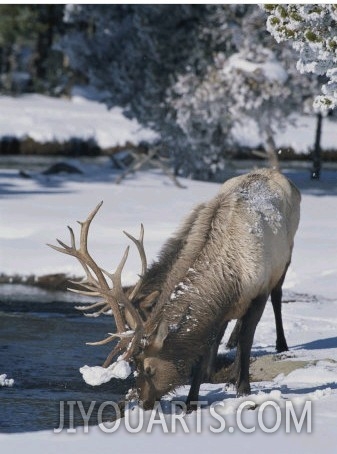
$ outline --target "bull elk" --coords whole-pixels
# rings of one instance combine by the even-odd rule
[[[250,393],[249,372],[249,360],[255,329],[262,315],[267,299],[271,295],[277,329],[277,350],[287,349],[282,326],[281,311],[282,286],[291,258],[295,233],[298,226],[300,214],[300,192],[285,176],[275,170],[262,169],[226,181],[213,199],[196,207],[181,225],[177,232],[163,246],[158,260],[148,268],[143,240],[144,232],[143,225],[138,239],[125,232],[136,246],[141,257],[142,269],[139,281],[135,286],[127,289],[123,288],[121,280],[122,271],[128,256],[128,247],[114,274],[99,267],[88,252],[87,241],[89,227],[101,204],[81,223],[80,244],[77,249],[72,228],[70,247],[58,240],[61,247],[51,246],[57,250],[77,258],[85,270],[86,277],[82,284],[81,293],[102,297],[102,301],[86,306],[86,310],[96,310],[100,313],[111,311],[115,319],[117,332],[94,344],[104,344],[120,338],[104,363],[106,368],[118,354],[124,359],[133,362],[137,371],[136,386],[144,408],[152,408],[156,400],[180,385],[192,382],[187,402],[197,401],[200,386],[210,373],[222,337],[229,321],[233,319],[238,320],[235,331],[236,356],[230,372],[231,380],[236,383],[238,396]]]

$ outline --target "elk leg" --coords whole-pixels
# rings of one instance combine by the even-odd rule
[[[260,295],[252,301],[249,308],[246,313],[242,318],[242,324],[239,336],[236,356],[233,369],[237,374],[237,380],[236,384],[237,390],[237,395],[240,396],[250,394],[249,371],[250,354],[256,328],[257,325],[263,313],[268,296],[269,295]]]
[[[225,322],[223,326],[220,330],[213,343],[209,351],[196,364],[193,369],[192,376],[192,380],[189,393],[186,402],[187,408],[190,410],[194,409],[193,402],[197,402],[199,397],[199,392],[201,384],[206,380],[210,380],[209,379],[211,375],[214,370],[219,345],[222,339],[227,326],[228,322]]]
[[[241,328],[242,323],[240,319],[238,319],[233,330],[226,345],[227,348],[230,349],[236,348],[238,343],[238,340]]]
[[[215,371],[216,361],[218,350],[220,343],[223,337],[228,324],[227,320],[223,326],[220,330],[217,336],[215,341],[212,346],[210,350],[210,353],[205,373],[204,381],[209,381],[212,375]]]
[[[288,351],[288,348],[284,333],[281,310],[282,304],[282,287],[286,274],[289,265],[288,263],[280,280],[271,293],[271,299],[275,318],[276,330],[277,337],[276,340],[276,351],[279,353],[284,351]],[[238,341],[239,336],[242,324],[238,319],[233,330],[226,345],[227,349],[232,349],[237,347]]]
[[[193,410],[195,406],[194,407],[193,402],[197,402],[199,397],[199,390],[205,374],[205,359],[201,358],[193,368],[191,385],[190,388],[189,393],[187,397],[186,404],[188,410]]]
[[[279,282],[271,292],[271,299],[273,307],[274,314],[276,327],[276,351],[279,353],[284,351],[288,351],[287,343],[285,337],[283,326],[281,308],[282,310],[282,287],[286,274],[289,264],[287,265],[284,272]]]

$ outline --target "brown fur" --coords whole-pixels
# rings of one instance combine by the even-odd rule
[[[237,359],[233,369],[239,393],[249,392],[248,365],[251,345],[257,322],[262,314],[265,303],[270,293],[281,285],[291,257],[294,236],[299,222],[300,193],[280,172],[263,169],[227,181],[216,196],[206,204],[199,205],[187,218],[174,237],[167,242],[161,253],[160,260],[152,266],[144,279],[142,290],[144,294],[155,290],[160,292],[153,311],[146,324],[147,345],[136,359],[139,376],[137,387],[145,407],[151,407],[155,400],[192,377],[192,385],[189,400],[194,399],[216,350],[228,321],[232,319],[242,319],[244,329],[239,334]]]

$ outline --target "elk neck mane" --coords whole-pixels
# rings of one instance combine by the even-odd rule
[[[232,200],[225,195],[220,193],[208,203],[199,205],[185,221],[180,229],[172,239],[171,245],[178,241],[181,247],[171,257],[172,265],[161,283],[161,295],[149,321],[149,332],[159,324],[164,314],[169,323],[169,328],[174,337],[175,332],[179,333],[182,343],[185,337],[191,342],[191,337],[184,329],[185,324],[187,330],[192,318],[195,322],[193,328],[194,335],[199,339],[206,327],[200,321],[206,318],[213,320],[215,315],[222,313],[224,304],[239,295],[241,287],[240,276],[241,272],[238,257],[239,252],[232,243],[233,232],[226,228],[232,223],[230,218],[237,215],[235,205]],[[189,304],[191,297],[194,301],[193,315]],[[188,236],[181,234],[188,232]],[[206,301],[212,303],[206,305]],[[168,249],[170,244],[166,244]]]

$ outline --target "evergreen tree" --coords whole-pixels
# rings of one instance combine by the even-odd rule
[[[337,104],[337,5],[331,4],[284,4],[280,5],[265,5],[264,8],[268,14],[267,25],[268,30],[279,43],[286,41],[291,42],[293,47],[299,54],[297,65],[298,70],[303,73],[311,73],[321,76],[326,76],[329,81],[322,86],[323,95],[316,96],[315,101],[315,107],[325,111],[335,108]]]
[[[28,83],[29,77],[22,66],[22,60],[24,60],[24,56],[34,40],[36,33],[34,28],[37,19],[36,10],[32,9],[30,5],[0,5],[0,51],[1,73],[1,87],[3,91],[16,91],[21,88],[17,85]]]
[[[52,87],[59,83],[59,78],[63,76],[64,70],[62,66],[62,54],[53,48],[54,41],[63,29],[63,5],[0,5],[0,57],[1,91],[9,93],[16,93],[24,91],[48,91]]]

